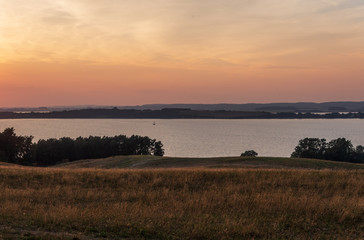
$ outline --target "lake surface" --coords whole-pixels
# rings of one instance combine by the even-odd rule
[[[1,133],[6,127],[14,127],[17,135],[33,135],[35,140],[53,138],[60,138],[65,136],[75,138],[79,136],[113,136],[123,134],[129,136],[134,134],[151,137],[161,141],[164,145],[166,156],[193,157],[237,156],[246,150],[255,150],[261,156],[290,156],[299,140],[306,137],[317,137],[329,140],[340,137],[344,137],[352,141],[353,145],[364,145],[364,120],[356,119],[305,119],[301,120],[295,119],[284,120],[270,119],[217,120],[193,119],[119,119],[23,119],[9,120],[0,120],[0,129]]]

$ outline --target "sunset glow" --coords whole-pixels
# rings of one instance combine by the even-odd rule
[[[103,105],[131,105],[151,103],[221,103],[321,101],[363,101],[364,77],[364,0],[284,0],[280,1],[262,0],[251,1],[241,0],[182,1],[176,0],[135,1],[101,0],[96,1],[78,0],[0,0],[0,107],[96,104]]]

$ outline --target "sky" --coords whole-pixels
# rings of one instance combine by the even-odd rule
[[[230,103],[364,101],[364,0],[358,0],[152,0],[0,0],[0,107],[29,107],[95,104],[100,105],[133,105],[159,103]]]

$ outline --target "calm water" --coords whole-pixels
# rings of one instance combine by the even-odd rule
[[[193,157],[236,156],[247,150],[253,149],[261,156],[289,156],[300,139],[307,137],[317,137],[329,140],[340,137],[346,137],[355,145],[364,144],[364,120],[352,119],[329,120],[325,119],[303,120],[205,120],[195,119],[191,120],[137,119],[56,119],[22,119],[20,120],[0,120],[0,131],[7,127],[14,127],[18,135],[32,135],[36,139],[58,138],[66,136],[74,138],[81,136],[86,137],[91,135],[96,136],[112,136],[122,134],[129,136],[133,134],[147,136],[161,141],[164,145],[166,156]]]

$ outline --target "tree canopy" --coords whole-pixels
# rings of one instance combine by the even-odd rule
[[[46,140],[42,139],[35,143],[32,142],[33,136],[16,136],[14,128],[6,128],[0,135],[0,161],[20,164],[25,165],[44,166],[48,166],[67,161],[73,161],[83,159],[89,159],[102,158],[119,155],[149,155],[164,156],[163,144],[159,141],[145,136],[139,136],[135,135],[128,137],[124,135],[120,135],[112,137],[100,137],[96,136],[84,137],[79,137],[75,139],[65,137],[58,139],[52,138]]]
[[[32,149],[33,145],[32,142],[33,136],[16,136],[14,128],[6,128],[0,135],[0,160],[5,162],[21,164],[28,161],[32,158]]]
[[[351,162],[364,163],[364,148],[362,145],[358,145],[355,149],[350,141],[345,138],[340,138],[334,139],[327,143],[326,139],[312,138],[305,138],[300,140],[294,151],[291,155],[291,157],[309,158],[320,159],[324,159],[338,161]]]

